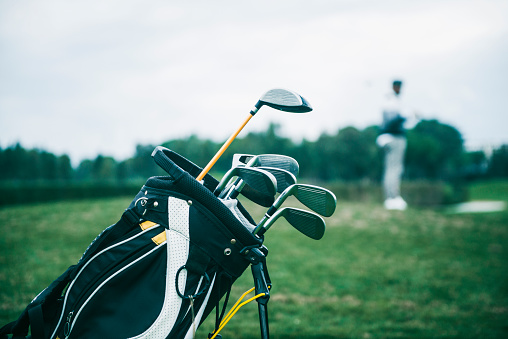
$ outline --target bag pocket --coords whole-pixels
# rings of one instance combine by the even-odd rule
[[[166,238],[165,228],[153,223],[149,228],[106,248],[92,257],[80,270],[69,286],[65,294],[63,309],[57,326],[51,338],[91,338],[99,336],[110,338],[126,338],[142,332],[152,324],[159,314],[161,308],[165,289],[166,277],[167,254],[165,250]]]

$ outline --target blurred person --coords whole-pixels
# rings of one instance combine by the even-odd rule
[[[379,147],[381,147],[384,153],[384,172],[383,177],[384,205],[386,209],[393,210],[406,210],[407,204],[400,194],[400,187],[402,175],[404,171],[404,158],[407,144],[406,133],[406,129],[413,126],[416,120],[416,113],[413,120],[404,115],[404,110],[400,99],[400,95],[402,84],[402,80],[395,80],[392,84],[393,91],[387,95],[382,111],[383,117],[379,135],[376,141]]]

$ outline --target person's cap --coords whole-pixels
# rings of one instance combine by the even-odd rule
[[[402,84],[402,81],[400,80],[394,80],[393,82],[393,86],[399,86],[399,88]]]

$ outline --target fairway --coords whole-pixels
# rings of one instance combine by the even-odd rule
[[[269,304],[270,338],[508,338],[508,211],[480,214],[447,214],[443,210],[410,208],[404,212],[384,210],[381,204],[343,202],[339,195],[337,209],[333,217],[325,218],[327,226],[323,239],[318,241],[304,237],[283,221],[278,222],[266,234],[265,244],[269,250],[267,263],[273,285]],[[132,198],[122,198],[78,201],[7,207],[0,208],[0,326],[16,319],[30,300],[78,259],[96,235],[119,218]],[[221,333],[224,338],[260,338],[256,304],[252,303],[241,309]],[[494,199],[508,201],[508,188],[505,182],[473,188],[472,193],[475,199]],[[252,285],[251,273],[248,269],[233,287],[228,308]],[[215,317],[213,312],[198,331],[197,338],[205,338],[213,328]],[[264,209],[248,204],[256,220],[261,219]],[[295,206],[294,201],[288,199],[286,204]],[[489,197],[489,192],[495,192],[496,197]]]

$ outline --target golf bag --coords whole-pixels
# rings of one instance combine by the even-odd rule
[[[216,329],[222,318],[232,284],[250,264],[257,267],[266,253],[262,245],[262,239],[249,232],[244,223],[255,223],[240,203],[233,212],[211,193],[219,182],[208,174],[200,184],[195,178],[202,170],[190,161],[166,148],[157,147],[152,155],[157,163],[168,172],[169,176],[149,178],[117,223],[107,228],[90,244],[77,264],[70,267],[31,302],[18,319],[0,329],[0,338],[26,338],[30,327],[32,339],[58,338],[192,338],[195,330],[213,309],[217,308]],[[225,294],[224,306],[219,307],[219,302]],[[256,281],[256,286],[262,286],[264,281]]]

